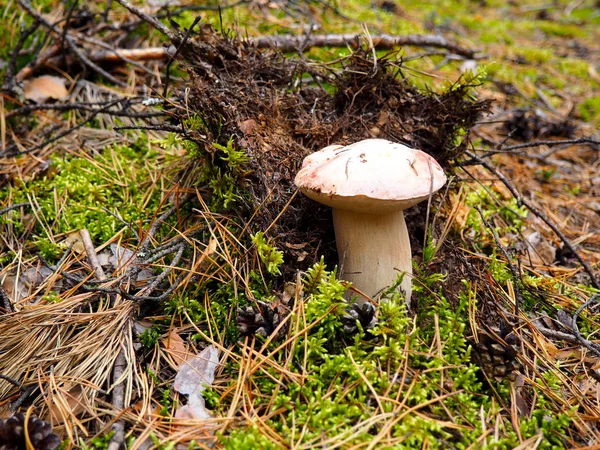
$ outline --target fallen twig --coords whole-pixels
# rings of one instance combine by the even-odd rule
[[[53,104],[49,103],[36,104],[26,105],[7,113],[5,117],[7,118],[14,117],[19,117],[31,112],[48,110],[61,112],[74,110],[92,112],[98,111],[99,107],[109,104],[112,101],[105,101],[101,102],[94,102],[84,103],[80,102],[66,103],[57,103]],[[142,118],[152,118],[166,115],[162,112],[142,113],[138,113],[120,109],[113,110],[107,110],[102,113],[117,117]]]
[[[45,140],[41,143],[25,150],[18,150],[17,145],[13,143],[0,152],[0,157],[10,157],[33,152],[44,147],[49,144],[56,141],[82,127],[95,118],[98,114],[105,113],[111,109],[112,107],[122,103],[124,104],[123,108],[126,109],[134,99],[119,98],[119,99],[112,101],[103,108],[95,110],[84,120],[76,125],[61,132],[50,138]],[[47,135],[52,133],[58,129],[60,125],[50,127],[50,132],[44,133]]]
[[[97,279],[102,281],[106,280],[106,276],[102,267],[98,259],[97,254],[89,233],[87,229],[80,230],[80,235],[87,255],[91,265],[93,269]]]
[[[25,202],[24,203],[20,203],[9,206],[0,210],[0,215],[2,215],[7,212],[23,207],[30,207],[32,206],[31,203]]]
[[[254,38],[250,38],[249,41],[254,43],[260,48],[277,48],[285,52],[290,52],[300,49],[305,50],[314,47],[345,47],[350,46],[355,48],[359,47],[363,38],[362,34],[329,34],[327,35],[312,35],[308,37],[301,35],[287,35],[265,36]],[[399,46],[433,47],[446,49],[455,54],[471,59],[475,58],[477,51],[463,47],[455,43],[451,42],[440,36],[434,35],[407,35],[403,36],[384,34],[380,34],[371,37],[374,49],[388,49]]]
[[[495,149],[480,155],[481,158],[485,158],[500,153],[509,153],[515,150],[534,147],[542,145],[552,147],[569,144],[586,144],[594,146],[600,146],[600,140],[585,137],[576,139],[558,140],[533,141],[520,144],[517,144],[504,147],[503,144],[507,141],[510,135]]]
[[[577,323],[577,319],[579,315],[584,309],[589,307],[592,304],[597,302],[600,294],[595,294],[585,303],[577,309],[573,316],[572,325],[573,330],[579,341],[581,343],[589,350],[595,354],[595,355],[600,357],[600,351],[592,345],[591,345],[587,339],[583,338],[579,330]]]
[[[583,337],[583,341],[576,336],[569,333],[551,329],[537,324],[533,324],[538,331],[548,338],[560,340],[571,343],[576,344],[583,344],[589,348],[588,345],[596,348],[595,355],[600,347],[599,345],[584,338]]]

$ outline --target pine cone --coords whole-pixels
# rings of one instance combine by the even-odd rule
[[[282,320],[286,317],[286,310],[281,304],[275,303],[271,304],[257,300],[254,305],[238,308],[236,317],[237,321],[238,329],[243,336],[252,336],[257,335],[265,337],[270,336],[280,324]],[[287,325],[279,329],[276,339],[284,335],[287,331]]]
[[[25,416],[20,413],[16,413],[5,421],[0,419],[0,450],[26,450],[25,431]],[[57,448],[61,442],[60,438],[56,435],[52,433],[51,425],[48,423],[36,417],[30,417],[27,424],[29,439],[35,450],[53,450]]]
[[[519,338],[515,333],[504,329],[500,329],[493,327],[490,332],[482,331],[479,334],[479,343],[473,343],[472,362],[480,367],[485,374],[490,378],[500,381],[507,379],[512,381],[516,378],[517,372],[521,369],[521,365],[516,358],[518,354]]]
[[[357,321],[365,332],[372,328],[377,324],[377,319],[375,315],[376,311],[375,307],[371,303],[367,302],[361,305],[355,303],[346,309],[346,314],[341,319],[344,326],[344,331],[348,334],[352,335],[358,333],[358,326]]]

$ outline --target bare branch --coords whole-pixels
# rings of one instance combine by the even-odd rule
[[[359,47],[363,36],[360,34],[330,34],[328,35],[312,35],[308,37],[300,35],[288,35],[266,36],[255,38],[249,38],[250,42],[256,43],[259,48],[277,48],[285,52],[289,52],[297,50],[301,48],[305,50],[315,47]],[[476,51],[461,46],[455,43],[451,42],[440,36],[434,35],[408,35],[404,36],[384,34],[372,36],[373,46],[377,49],[388,49],[400,46],[409,46],[443,48],[453,53],[470,59],[475,58]]]

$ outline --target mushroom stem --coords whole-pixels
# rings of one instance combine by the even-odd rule
[[[385,289],[395,283],[399,274],[406,273],[400,287],[406,294],[406,302],[410,307],[412,269],[411,250],[409,237],[402,211],[383,214],[368,214],[333,208],[333,219],[337,246],[341,269],[341,278],[351,282],[361,291],[372,298],[376,298]],[[367,299],[359,298],[358,303],[364,303]]]

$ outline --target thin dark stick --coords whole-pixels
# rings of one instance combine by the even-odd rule
[[[139,293],[139,297],[150,295],[158,286],[168,275],[179,262],[183,254],[186,244],[180,244],[177,253],[174,258],[170,266],[161,272],[151,284],[143,289]]]
[[[145,22],[153,26],[167,37],[173,42],[179,42],[180,38],[167,27],[155,18],[143,12],[134,6],[126,0],[118,0],[116,1],[125,8],[132,13],[137,16]]]
[[[189,194],[184,196],[182,200],[178,202],[157,218],[154,222],[149,229],[140,246],[140,251],[147,254],[151,239],[156,235],[156,234],[163,223],[184,205],[193,198],[193,195]]]
[[[11,151],[18,147],[14,144],[5,148],[4,152],[0,152],[0,157],[7,157],[20,155],[30,153],[46,146],[53,142],[54,142],[69,134],[82,127],[95,118],[97,115],[107,111],[112,107],[122,102],[129,105],[131,99],[125,99],[121,98],[110,103],[105,107],[95,111],[87,118],[82,122],[58,134],[52,138],[46,140],[40,144],[34,146],[34,147],[24,150]]]
[[[15,86],[14,79],[16,71],[17,58],[28,37],[35,32],[40,25],[39,21],[35,19],[31,26],[21,32],[19,39],[12,52],[11,57],[7,65],[4,77],[4,82],[3,89],[12,92]]]
[[[101,17],[103,22],[105,23],[108,22],[108,15],[110,10],[112,6],[112,0],[107,0],[103,13]]]
[[[505,257],[510,271],[513,277],[513,284],[515,295],[515,306],[514,313],[516,318],[518,318],[519,311],[520,307],[523,303],[523,299],[522,294],[520,287],[518,283],[520,276],[516,268],[513,264],[509,254],[507,250],[501,242],[495,230],[487,220],[486,220],[482,211],[478,206],[474,206],[474,207],[481,217],[482,220],[485,225],[491,232],[497,245],[500,249]]]
[[[170,57],[166,67],[166,72],[165,83],[162,95],[165,99],[168,93],[168,89],[170,82],[170,71],[172,63],[174,62],[181,49],[185,44],[188,40],[194,27],[195,27],[202,17],[197,16],[194,20],[191,26],[187,29],[185,34],[181,42],[177,47],[176,50]]]
[[[0,287],[0,298],[4,307],[4,309],[6,313],[10,313],[14,312],[12,305],[11,300],[8,296],[4,290],[4,289],[1,284]]]
[[[22,388],[22,384],[13,378],[2,374],[0,374],[0,379],[7,381],[12,384],[16,387],[20,389]]]
[[[590,344],[588,340],[583,337],[580,332],[577,323],[577,319],[582,311],[587,308],[592,304],[597,302],[600,297],[600,294],[594,294],[589,300],[576,310],[573,316],[572,325],[573,330],[579,341],[582,344],[589,350],[595,354],[595,355],[600,357],[600,351]]]
[[[12,411],[14,411],[20,407],[29,397],[37,388],[37,385],[33,385],[26,388],[21,388],[23,391],[19,398],[10,404],[10,407]]]
[[[15,116],[21,116],[30,112],[36,111],[49,110],[59,111],[61,112],[73,110],[79,110],[89,112],[97,111],[97,106],[105,105],[110,102],[97,102],[92,103],[76,103],[54,104],[40,104],[26,105],[7,113],[5,117],[8,118]],[[119,117],[142,118],[150,118],[163,116],[167,114],[161,112],[151,113],[138,113],[120,110],[114,110],[112,111],[106,111],[103,113],[113,116]]]
[[[502,147],[502,143],[496,150],[489,151],[481,155],[481,158],[485,158],[498,153],[506,153],[525,148],[529,148],[543,145],[551,147],[568,144],[588,144],[594,146],[600,145],[600,140],[584,137],[583,138],[563,140],[541,141],[534,141]]]
[[[118,212],[114,213],[108,209],[104,207],[100,208],[107,213],[115,218],[124,225],[128,227],[128,228],[136,238],[139,244],[140,241],[141,243],[141,238],[137,232],[130,223],[124,220]]]
[[[0,215],[2,215],[9,211],[17,209],[23,207],[32,207],[31,203],[25,202],[24,203],[20,203],[13,205],[12,205],[1,210],[0,211]]]
[[[173,126],[169,125],[130,125],[128,126],[120,126],[112,128],[115,130],[139,130],[162,131],[167,131],[177,133],[185,133],[186,130],[180,127]]]
[[[580,263],[590,278],[593,287],[600,290],[600,284],[587,261],[579,254],[571,243],[551,220],[537,208],[527,201],[523,199],[518,191],[498,169],[470,151],[464,152],[474,161],[496,175],[507,188],[516,200],[519,206],[523,205],[530,211],[539,218],[560,238],[563,243],[572,253]]]

